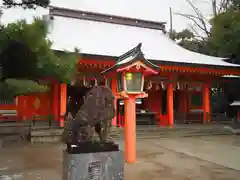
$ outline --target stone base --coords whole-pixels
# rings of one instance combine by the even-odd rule
[[[119,151],[119,146],[113,142],[105,142],[89,141],[85,141],[87,142],[83,142],[76,144],[67,144],[67,147],[68,153],[73,154],[91,153],[106,152]]]
[[[114,180],[123,180],[124,178],[124,156],[122,151],[109,151],[101,152],[87,153],[82,151],[81,149],[84,149],[83,145],[82,148],[78,147],[76,150],[70,151],[69,150],[69,149],[64,151],[63,160],[63,179],[61,180]],[[82,153],[76,153],[78,152],[76,151],[80,152]],[[96,143],[95,145],[92,146],[96,146]]]
[[[231,126],[233,129],[237,129],[240,130],[240,121],[235,118],[234,118],[232,122]]]

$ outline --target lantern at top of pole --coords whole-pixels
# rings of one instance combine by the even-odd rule
[[[129,94],[136,95],[141,95],[146,96],[146,94],[143,90],[144,82],[144,77],[151,75],[156,74],[159,72],[159,66],[156,65],[149,61],[150,60],[145,59],[144,55],[141,49],[142,44],[140,42],[136,47],[125,53],[119,57],[115,65],[103,71],[102,74],[104,74],[107,79],[108,84],[113,79],[117,79],[117,95],[121,98],[126,98],[125,95],[131,95]]]
[[[142,44],[140,42],[136,47],[120,56],[117,61],[116,64],[102,72],[105,76],[107,78],[107,82],[112,82],[113,78],[117,83],[117,92],[115,96],[120,99],[124,99],[124,119],[125,123],[124,128],[124,138],[125,143],[124,148],[124,153],[125,159],[127,163],[136,163],[136,106],[135,101],[136,103],[136,98],[146,98],[148,94],[143,91],[144,82],[144,78],[149,75],[158,74],[160,67],[152,63],[148,60],[144,58],[144,55],[141,49]]]

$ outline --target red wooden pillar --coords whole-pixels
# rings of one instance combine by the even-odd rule
[[[125,152],[125,160],[129,163],[135,163],[136,161],[136,102],[135,104],[136,99],[135,96],[130,96],[124,100],[125,107],[124,114],[125,125],[124,126],[124,138],[125,146],[124,144]]]
[[[52,113],[54,120],[59,121],[59,111],[60,107],[59,109],[60,105],[60,85],[56,82],[54,82],[52,86]]]
[[[167,105],[168,119],[168,123],[171,128],[174,124],[174,111],[173,96],[173,85],[172,83],[168,83],[167,88]]]
[[[203,111],[204,113],[203,118],[203,122],[206,123],[210,121],[210,85],[207,83],[206,82],[203,86],[202,92],[203,94]]]
[[[114,97],[115,95],[114,104],[115,112],[115,116],[112,120],[112,126],[117,126],[117,101],[116,97],[117,87],[117,80],[118,79],[114,78],[112,80],[112,90]]]
[[[64,117],[66,112],[67,98],[67,85],[65,84],[61,84],[60,87],[60,127],[64,127]]]

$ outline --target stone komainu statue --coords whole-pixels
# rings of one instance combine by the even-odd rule
[[[86,141],[91,141],[95,129],[96,133],[100,136],[100,141],[106,141],[107,139],[108,133],[112,118],[114,118],[115,114],[114,103],[114,97],[111,90],[104,86],[95,86],[86,93],[84,98],[84,102],[77,112],[75,117],[72,117],[70,113],[67,117],[67,123],[64,132],[64,142],[71,144],[75,144]]]

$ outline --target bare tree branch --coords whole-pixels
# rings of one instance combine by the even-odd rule
[[[194,22],[194,24],[198,26],[200,29],[201,30],[209,37],[210,35],[210,33],[207,28],[205,21],[199,17],[197,17],[193,15],[178,13],[173,13],[181,16],[182,16]],[[198,22],[199,21],[201,22]]]
[[[215,17],[217,16],[217,4],[216,0],[211,0],[212,6],[212,10],[214,18]]]
[[[200,35],[196,29],[191,25],[190,28],[194,33],[195,35],[194,39],[198,41],[200,41],[198,39],[200,38],[202,41],[207,42],[206,38],[205,38],[201,36]]]
[[[231,3],[231,1],[229,0],[221,0],[219,4],[219,7],[217,9],[217,14],[218,14],[224,11],[228,8]]]
[[[197,16],[193,16],[191,17],[195,17],[195,22],[194,23],[199,26],[201,30],[203,30],[206,34],[208,37],[210,34],[210,32],[208,31],[206,23],[205,18],[200,10],[193,4],[191,0],[186,0],[187,2],[191,7],[194,11],[196,15]],[[198,20],[201,24],[201,25],[198,23],[196,23],[197,19],[196,21],[197,18]]]
[[[207,24],[209,21],[203,14],[200,10],[192,1],[193,0],[186,0],[186,1],[194,12],[196,14],[194,15],[187,14],[181,13],[173,13],[182,16],[192,21],[198,28],[205,33],[208,38],[211,34],[207,27]],[[230,2],[230,0],[221,0],[218,6],[217,1],[218,0],[210,0],[210,5],[211,3],[213,17],[217,17],[216,16],[223,11],[225,11],[228,6],[229,6]],[[194,30],[195,34],[198,31]],[[208,2],[209,4],[209,1]]]

